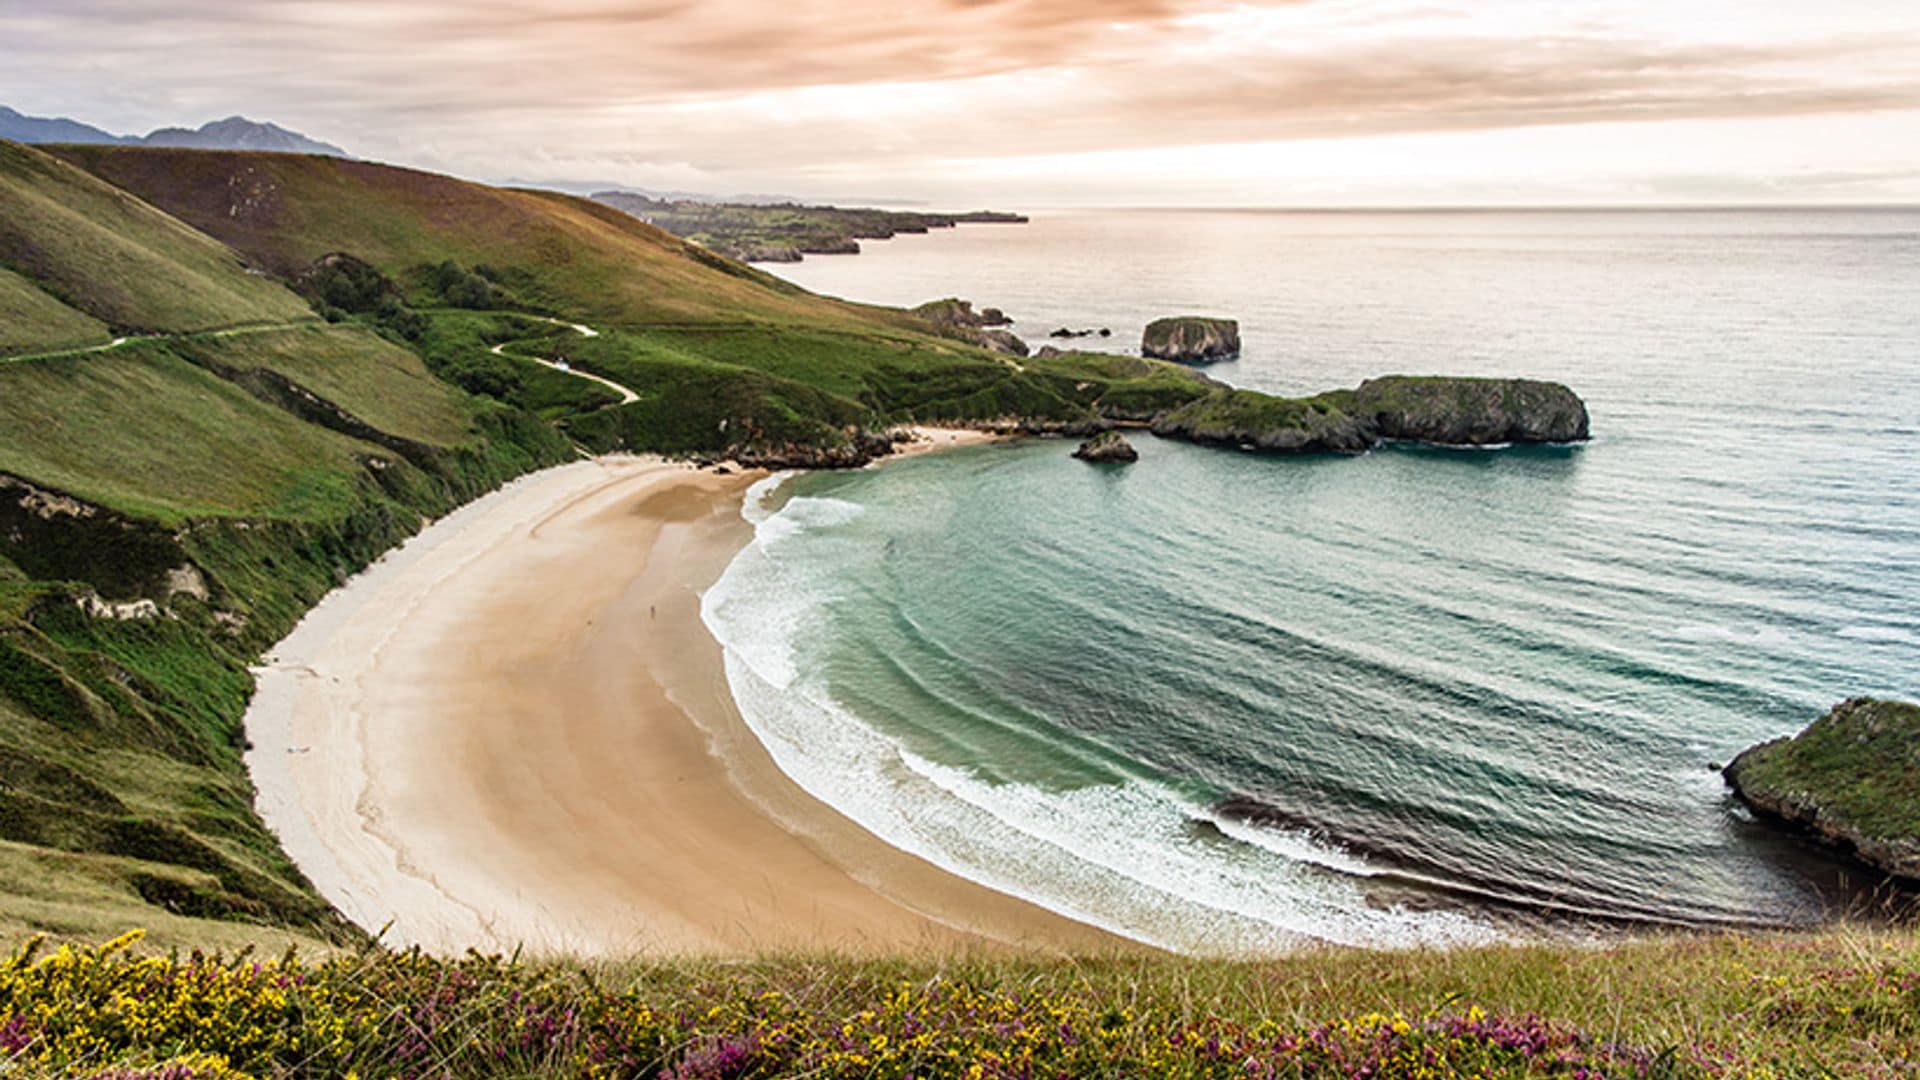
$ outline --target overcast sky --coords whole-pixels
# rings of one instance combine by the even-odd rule
[[[0,0],[0,104],[131,133],[238,113],[278,122],[367,157],[487,179],[580,180],[703,191],[916,199],[953,207],[1093,204],[1394,205],[1538,203],[1920,202],[1920,0],[1296,0],[1277,4],[1196,0],[566,0],[535,4],[458,0]]]

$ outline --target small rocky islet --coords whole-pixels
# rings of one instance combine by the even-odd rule
[[[1116,428],[1099,432],[1082,442],[1072,455],[1076,458],[1094,464],[1128,464],[1138,460],[1138,452]]]
[[[1202,316],[1178,316],[1157,319],[1147,325],[1143,333],[1141,351],[1143,356],[1182,363],[1206,363],[1235,358],[1242,352],[1237,320]]]

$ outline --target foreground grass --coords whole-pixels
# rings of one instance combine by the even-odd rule
[[[1843,928],[1811,934],[1691,937],[1599,947],[1501,947],[1450,952],[1313,952],[1282,960],[1241,964],[1135,956],[1092,960],[773,958],[741,963],[687,961],[621,965],[529,964],[473,955],[455,962],[377,950],[307,963],[295,957],[136,955],[135,934],[100,947],[24,948],[0,967],[0,1075],[150,1077],[312,1076],[1029,1077],[1045,1076],[1636,1077],[1911,1076],[1920,1057],[1920,940],[1912,932]]]

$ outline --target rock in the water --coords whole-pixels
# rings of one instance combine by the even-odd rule
[[[1185,363],[1204,363],[1238,356],[1241,349],[1237,320],[1191,316],[1157,319],[1144,330],[1141,349],[1144,356]]]
[[[1520,379],[1389,376],[1366,381],[1353,393],[1352,411],[1371,420],[1380,438],[1462,446],[1583,441],[1589,437],[1589,419],[1583,401],[1568,388],[1558,383]]]
[[[1392,376],[1368,381],[1356,390],[1328,392],[1311,398],[1287,399],[1245,390],[1219,390],[1160,415],[1152,421],[1154,434],[1204,443],[1233,445],[1269,452],[1362,452],[1389,438],[1457,446],[1580,441],[1588,438],[1588,416],[1582,400],[1562,384],[1527,380]]]
[[[1138,452],[1118,431],[1110,429],[1098,433],[1081,443],[1072,456],[1081,460],[1096,463],[1131,463],[1138,459]]]
[[[1824,844],[1855,854],[1863,861],[1888,874],[1920,881],[1920,705],[1857,697],[1841,703],[1794,738],[1779,739],[1752,747],[1735,758],[1722,773],[1736,795],[1760,816],[1801,829]]]

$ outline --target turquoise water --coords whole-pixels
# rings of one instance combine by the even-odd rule
[[[971,878],[1135,937],[1195,953],[1283,948],[1304,938],[1380,946],[1588,929],[1587,916],[1695,923],[1805,921],[1853,899],[1835,880],[1845,869],[1755,826],[1728,800],[1714,767],[1751,742],[1797,729],[1842,696],[1920,694],[1920,213],[1310,215],[1134,212],[1043,216],[1026,228],[982,228],[869,246],[869,254],[782,269],[813,289],[889,303],[958,294],[1020,315],[1019,329],[1110,325],[1121,349],[1153,315],[1206,310],[1241,317],[1247,354],[1212,371],[1235,384],[1296,393],[1393,371],[1531,375],[1566,380],[1589,401],[1596,441],[1582,447],[1457,451],[1395,446],[1362,457],[1261,458],[1136,437],[1142,460],[1123,470],[1082,465],[1062,441],[1029,441],[763,485],[748,506],[759,533],[705,600],[743,714],[786,772],[884,839]]]

